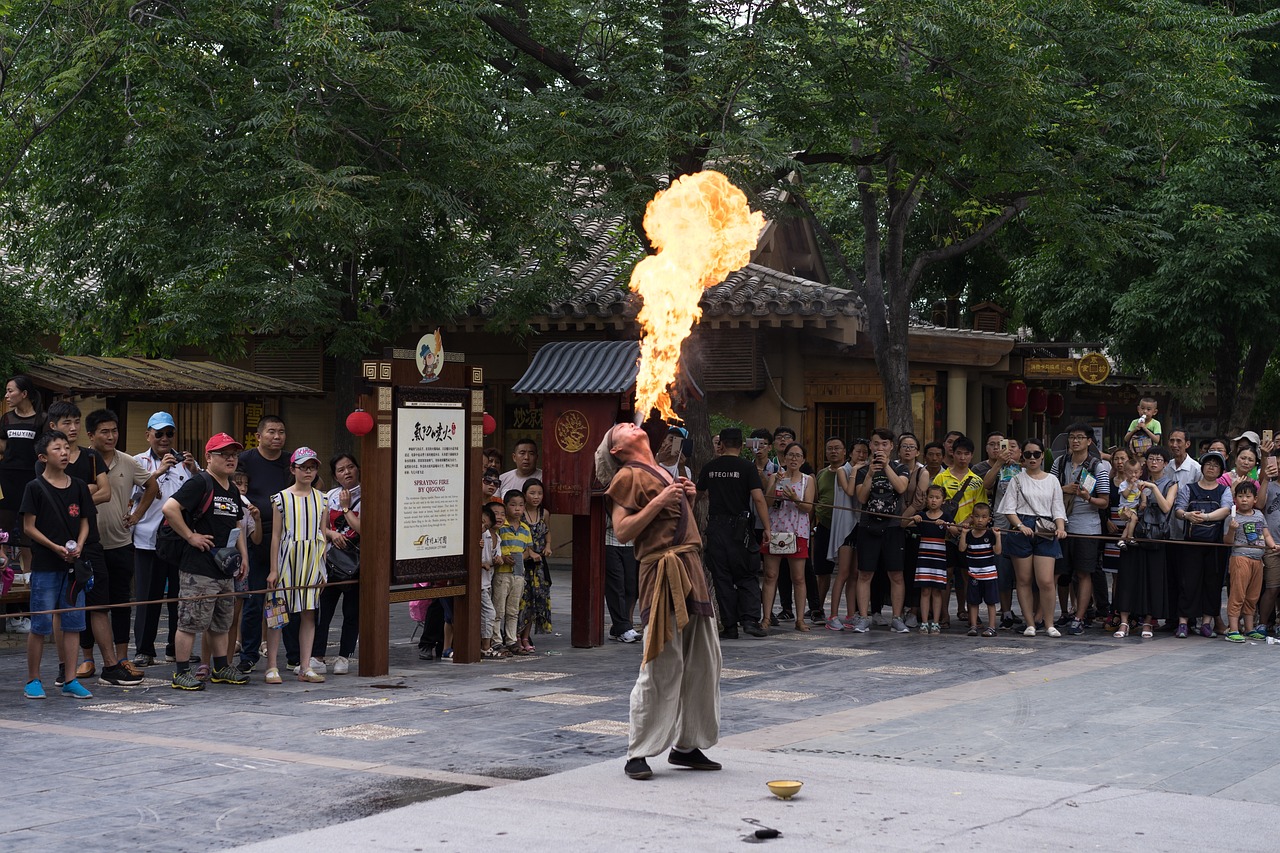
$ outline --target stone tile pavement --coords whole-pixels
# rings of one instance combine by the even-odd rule
[[[0,652],[0,750],[19,807],[0,810],[0,848],[61,851],[78,842],[102,851],[213,851],[368,817],[389,819],[403,805],[489,789],[524,790],[521,781],[562,774],[597,785],[635,786],[621,774],[628,695],[641,656],[640,644],[570,649],[566,594],[553,596],[558,636],[537,637],[537,656],[469,665],[418,661],[405,606],[393,609],[392,674],[377,679],[330,675],[325,684],[266,686],[258,673],[246,688],[212,685],[202,693],[177,692],[158,680],[137,688],[94,687],[95,698],[79,702],[54,694],[42,703],[21,698],[24,663],[20,650]],[[1280,704],[1267,690],[1280,672],[1280,647],[1169,637],[1117,641],[1097,630],[1080,637],[968,639],[960,631],[941,636],[835,633],[817,629],[806,635],[774,630],[768,638],[726,641],[722,695],[724,747],[785,759],[791,768],[843,766],[850,781],[897,770],[959,772],[1091,788],[1098,785],[1275,807],[1280,803],[1280,769],[1274,735]],[[45,658],[47,688],[57,661],[50,647]],[[168,678],[159,666],[147,675]]]

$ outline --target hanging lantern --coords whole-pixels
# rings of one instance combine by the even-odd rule
[[[1008,408],[1014,415],[1016,420],[1026,406],[1028,394],[1028,389],[1026,384],[1020,380],[1013,380],[1006,385],[1006,400]]]
[[[359,436],[364,436],[373,430],[375,423],[373,416],[362,409],[357,409],[347,416],[345,424],[347,429],[352,435]]]
[[[492,435],[496,429],[496,421],[494,417],[486,412],[483,415],[483,424],[482,429],[485,436]]]
[[[1048,395],[1047,404],[1047,413],[1050,419],[1055,420],[1061,418],[1065,410],[1065,400],[1062,394],[1058,392],[1053,392]]]
[[[1028,398],[1027,409],[1034,415],[1041,415],[1045,413],[1048,403],[1048,392],[1042,388],[1032,388],[1028,394]]]
[[[1105,420],[1108,413],[1108,409],[1105,402],[1097,402],[1095,412],[1096,418],[1100,420]]]

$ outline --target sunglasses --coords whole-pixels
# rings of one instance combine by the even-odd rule
[[[172,438],[176,433],[174,428],[167,428],[166,429],[156,430],[155,433],[156,437],[161,438]]]
[[[1038,459],[1042,458],[1044,454],[1043,451],[1024,451],[1022,454],[1022,458],[1027,459]]]

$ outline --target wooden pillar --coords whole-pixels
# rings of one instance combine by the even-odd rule
[[[945,418],[947,430],[956,430],[962,432],[967,432],[968,426],[968,372],[965,368],[952,366],[947,370],[947,400]]]
[[[375,417],[375,428],[361,439],[361,479],[362,483],[360,600],[359,675],[366,677],[385,675],[389,669],[389,601],[392,548],[391,466],[392,452],[390,445],[391,416],[391,387],[386,385],[360,395],[360,406]]]
[[[573,515],[573,535],[574,549],[572,563],[571,604],[571,644],[578,648],[591,648],[604,643],[604,563],[605,555],[604,532],[604,500],[600,497],[592,497],[590,515]]]
[[[983,402],[984,388],[979,380],[967,382],[967,416],[965,433],[974,441],[976,447],[975,454],[975,459],[985,458],[984,447],[984,438],[987,430],[984,424],[983,413]]]

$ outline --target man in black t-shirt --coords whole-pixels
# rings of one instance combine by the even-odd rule
[[[908,633],[903,612],[905,597],[903,570],[904,532],[897,517],[902,515],[904,494],[908,485],[908,472],[904,466],[890,460],[895,438],[889,429],[878,428],[873,431],[869,442],[871,454],[867,463],[858,466],[855,476],[855,496],[862,509],[856,546],[858,555],[857,597],[860,614],[855,621],[853,631],[863,633],[870,629],[869,613],[872,581],[877,570],[883,569],[888,575],[893,613],[889,629],[896,633]]]
[[[761,637],[766,633],[760,622],[761,594],[758,577],[751,567],[749,548],[755,530],[749,509],[753,506],[764,527],[764,537],[770,536],[769,517],[763,495],[763,487],[756,465],[741,456],[743,437],[740,429],[728,428],[721,430],[719,455],[703,467],[697,483],[699,493],[708,496],[709,512],[704,550],[704,561],[715,585],[722,626],[720,639],[737,639],[740,626],[749,635]]]
[[[283,419],[274,415],[265,415],[259,421],[257,428],[257,447],[240,454],[237,467],[248,475],[250,484],[247,497],[259,510],[263,534],[261,544],[249,547],[249,589],[264,589],[270,569],[270,544],[272,540],[273,512],[270,498],[290,485],[289,454],[285,453],[286,429]],[[261,643],[264,594],[250,594],[245,598],[240,629],[241,652],[238,668],[243,673],[251,672],[259,659],[259,650]],[[291,668],[299,663],[297,620],[291,620],[282,630],[288,664]]]
[[[205,685],[190,670],[190,658],[196,636],[210,631],[213,664],[210,679],[214,683],[244,685],[249,677],[228,663],[227,637],[234,611],[234,579],[243,579],[248,571],[248,556],[239,489],[230,482],[243,446],[228,434],[219,433],[206,442],[206,472],[187,481],[161,508],[167,523],[186,544],[179,565],[179,614],[175,646],[176,670],[171,681],[173,689],[202,690]]]

